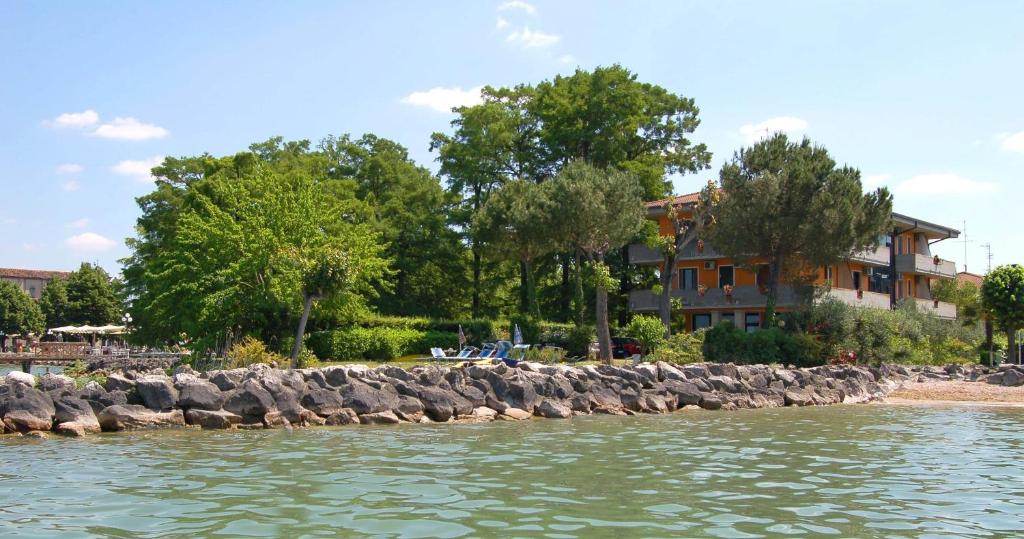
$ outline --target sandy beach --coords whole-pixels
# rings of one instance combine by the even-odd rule
[[[921,404],[934,403],[939,404],[944,403],[998,405],[1017,406],[1024,407],[1024,386],[1012,387],[1007,387],[980,382],[956,381],[928,381],[930,382],[911,383],[891,393],[884,402],[894,404]]]

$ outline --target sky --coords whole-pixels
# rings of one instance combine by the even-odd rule
[[[166,155],[231,154],[273,136],[316,141],[327,135],[374,133],[403,143],[417,162],[437,170],[428,145],[431,132],[449,130],[450,108],[479,100],[478,87],[540,82],[558,74],[620,63],[647,81],[696,100],[702,122],[691,138],[707,144],[714,155],[712,169],[673,179],[677,193],[696,191],[741,147],[777,130],[824,145],[838,162],[859,168],[868,187],[887,185],[894,193],[897,212],[966,231],[967,240],[944,240],[932,250],[973,272],[985,272],[990,244],[993,265],[1024,262],[1024,237],[1016,220],[1024,209],[1024,2],[760,2],[602,1],[296,2],[219,1],[215,2],[35,2],[8,0],[0,6],[0,267],[71,270],[84,261],[98,263],[116,275],[140,212],[134,200],[154,188],[148,169]]]

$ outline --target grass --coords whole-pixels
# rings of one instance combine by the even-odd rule
[[[435,366],[453,366],[463,362],[461,361],[438,361],[418,355],[408,355],[389,361],[356,360],[344,361],[323,361],[319,362],[318,367],[360,364],[372,368],[380,366],[393,366],[402,368],[407,370],[414,367],[434,365]],[[600,361],[592,360],[573,363],[561,363],[561,364],[574,366],[597,365],[605,364]],[[620,366],[628,365],[632,361],[625,359],[617,359],[613,361],[613,365]]]

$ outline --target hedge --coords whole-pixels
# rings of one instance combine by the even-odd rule
[[[356,327],[312,333],[308,340],[309,347],[320,359],[345,360],[354,360],[363,359],[389,361],[406,355],[419,353],[427,356],[430,347],[448,348],[458,347],[458,338],[456,333],[433,331],[423,331],[406,328],[373,327],[369,328]]]

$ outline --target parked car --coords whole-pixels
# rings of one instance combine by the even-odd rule
[[[613,358],[621,359],[630,357],[636,354],[641,354],[641,349],[640,344],[635,339],[624,337],[614,337],[611,339],[612,347],[612,352]]]

